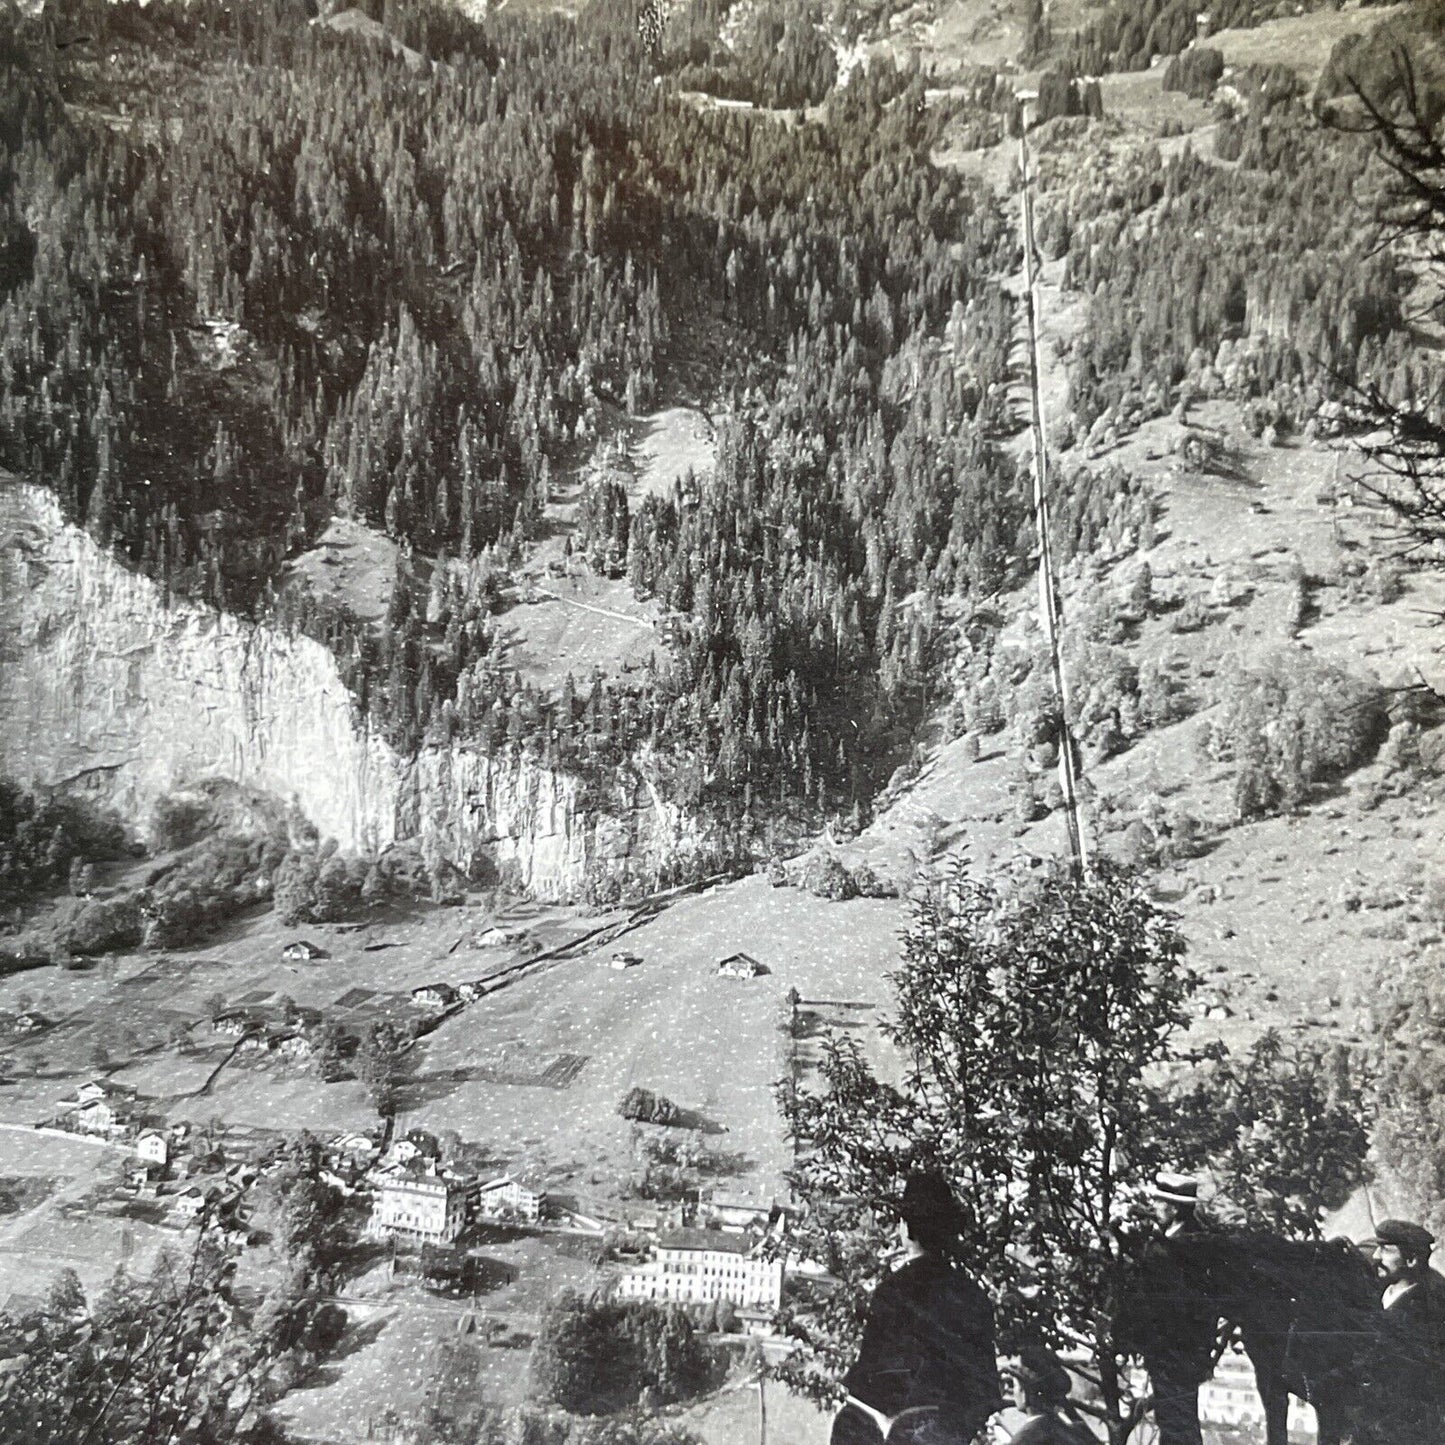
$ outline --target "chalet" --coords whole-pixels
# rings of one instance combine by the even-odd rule
[[[745,979],[755,978],[764,975],[767,970],[760,962],[747,953],[738,952],[720,961],[717,967],[717,974],[722,977]]]
[[[300,1032],[286,1032],[272,1036],[270,1043],[273,1050],[285,1057],[300,1060],[309,1059],[315,1053],[315,1046],[310,1036]]]
[[[778,1334],[774,1311],[770,1309],[757,1309],[741,1308],[735,1310],[735,1325],[746,1335],[759,1338],[770,1338]]]
[[[163,1168],[169,1161],[169,1141],[167,1135],[156,1129],[143,1129],[135,1140],[135,1151],[140,1159]]]
[[[778,1216],[778,1212],[773,1205],[761,1205],[745,1201],[722,1199],[715,1198],[704,1207],[707,1214],[721,1229],[742,1232],[754,1231],[765,1232]]]
[[[282,949],[282,958],[288,961],[316,961],[328,959],[330,955],[328,951],[305,939],[293,941]]]
[[[247,1010],[233,1010],[215,1016],[212,1020],[212,1027],[216,1032],[233,1037],[241,1037],[259,1027],[261,1022]]]
[[[78,1090],[74,1098],[62,1101],[60,1106],[71,1127],[80,1132],[101,1135],[113,1133],[123,1126],[127,1107],[134,1101],[134,1091],[90,1080]]]
[[[427,1244],[451,1244],[459,1237],[465,1227],[469,1197],[473,1182],[469,1177],[438,1169],[429,1161],[415,1161],[411,1164],[391,1164],[376,1176],[368,1231],[374,1235]]]
[[[650,1207],[629,1209],[625,1222],[627,1227],[635,1231],[651,1234],[683,1228],[687,1215],[687,1208],[681,1200],[658,1202]]]
[[[554,1196],[547,1196],[547,1208],[549,1216],[556,1220],[563,1229],[571,1232],[598,1237],[604,1236],[611,1226],[601,1215],[584,1210],[574,1197],[559,1198]]]
[[[209,1202],[207,1195],[198,1186],[190,1186],[171,1198],[170,1205],[173,1213],[183,1221],[194,1221],[203,1213]]]
[[[387,1152],[387,1168],[394,1164],[407,1165],[421,1157],[422,1151],[416,1144],[409,1140],[403,1139],[394,1142]]]
[[[266,1052],[270,1046],[270,1039],[264,1028],[259,1028],[243,1035],[238,1046],[238,1053],[255,1054]]]
[[[133,1088],[103,1080],[91,1079],[77,1087],[74,1097],[62,1101],[62,1107],[72,1109],[98,1101],[104,1101],[114,1105],[121,1104],[134,1100],[136,1092]]]
[[[46,1016],[34,1011],[25,1011],[15,1017],[12,1027],[12,1031],[17,1034],[29,1034],[41,1031],[50,1026],[50,1021]]]
[[[430,1010],[441,1012],[451,1007],[459,1001],[458,990],[443,982],[425,985],[413,990],[411,996],[415,1003]]]
[[[659,1235],[654,1261],[624,1274],[619,1281],[619,1294],[626,1299],[646,1299],[691,1304],[727,1300],[736,1306],[757,1310],[777,1308],[781,1301],[784,1267],[782,1258],[769,1258],[751,1238],[735,1233],[687,1228]]]
[[[423,1129],[413,1129],[400,1139],[393,1142],[387,1154],[388,1163],[410,1165],[418,1161],[439,1160],[441,1155],[441,1145],[434,1135]]]
[[[495,1219],[511,1215],[530,1221],[538,1221],[548,1204],[546,1193],[539,1188],[508,1175],[503,1175],[481,1184],[476,1190],[476,1207],[479,1217]]]
[[[123,1175],[126,1186],[137,1191],[145,1189],[150,1181],[151,1166],[141,1160],[130,1164],[124,1168]]]
[[[476,938],[476,945],[480,947],[494,947],[514,945],[523,941],[527,935],[526,928],[497,926],[486,930]]]
[[[462,982],[457,987],[457,994],[460,1001],[467,1004],[473,1003],[483,995],[486,990],[484,981],[480,980]]]
[[[642,957],[634,952],[614,952],[608,961],[608,965],[611,969],[620,971],[640,966],[642,962]]]
[[[380,1152],[379,1144],[367,1134],[353,1131],[336,1136],[327,1146],[327,1152],[333,1158],[350,1162],[368,1163],[376,1158]]]

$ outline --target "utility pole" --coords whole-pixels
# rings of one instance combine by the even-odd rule
[[[1031,429],[1034,482],[1033,493],[1034,515],[1039,547],[1039,580],[1041,613],[1049,654],[1056,701],[1060,717],[1060,772],[1073,870],[1077,876],[1087,871],[1088,861],[1079,800],[1077,760],[1069,719],[1069,699],[1059,639],[1060,606],[1052,554],[1047,485],[1047,452],[1041,388],[1042,369],[1038,317],[1031,177],[1027,144],[1028,107],[1036,92],[1017,92],[1020,103],[1019,159],[1021,179],[1021,217],[1026,286],[1025,303],[1027,325],[1032,422]]]
[[[767,1445],[767,1414],[765,1389],[766,1375],[766,1362],[764,1359],[758,1378],[759,1432],[759,1445]]]

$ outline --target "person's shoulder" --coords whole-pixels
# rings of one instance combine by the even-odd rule
[[[1050,1417],[1046,1415],[1036,1415],[1025,1422],[1010,1438],[1010,1445],[1053,1445],[1057,1437]]]
[[[1445,1275],[1433,1269],[1427,1269],[1422,1281],[1423,1287],[1422,1294],[1433,1312],[1445,1312]]]
[[[972,1292],[981,1288],[970,1270],[958,1261],[940,1256],[933,1256],[932,1263],[940,1278],[946,1281],[950,1288],[964,1292]]]

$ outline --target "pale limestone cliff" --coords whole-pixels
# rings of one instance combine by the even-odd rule
[[[82,787],[143,826],[159,796],[203,779],[222,778],[265,791],[295,807],[345,850],[374,851],[411,838],[470,873],[485,856],[539,897],[574,897],[590,866],[648,861],[681,845],[687,830],[654,793],[608,798],[602,815],[581,809],[579,782],[521,759],[491,757],[466,747],[429,748],[415,758],[401,758],[360,719],[330,653],[321,645],[186,602],[167,604],[156,584],[123,568],[81,530],[65,523],[50,493],[0,478],[0,772],[31,786]]]

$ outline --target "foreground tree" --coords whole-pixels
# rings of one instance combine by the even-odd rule
[[[901,1059],[897,1083],[880,1079],[851,1038],[826,1042],[819,1090],[801,1093],[785,1086],[784,1105],[800,1156],[794,1185],[808,1212],[797,1244],[839,1283],[804,1290],[784,1314],[801,1348],[781,1371],[790,1384],[818,1400],[838,1400],[837,1381],[852,1359],[871,1290],[888,1252],[887,1219],[910,1169],[927,1162],[942,1167],[976,1222],[963,1259],[993,1297],[1004,1347],[1034,1340],[1086,1353],[1096,1413],[1115,1445],[1128,1439],[1148,1409],[1134,1390],[1118,1323],[1133,1259],[1151,1224],[1150,1186],[1160,1166],[1211,1162],[1236,1141],[1208,1131],[1194,1109],[1176,1129],[1171,1105],[1204,1087],[1192,1074],[1197,1066],[1221,1067],[1220,1050],[1193,1053],[1183,1044],[1187,1002],[1197,986],[1176,927],[1129,873],[1106,865],[1084,880],[1053,870],[987,882],[957,871],[917,900],[895,984],[898,1008],[886,1031]],[[1254,1196],[1281,1187],[1315,1197],[1322,1181],[1309,1175],[1277,1185],[1281,1155],[1262,1137],[1257,1157],[1241,1151],[1233,1161]],[[1276,1092],[1285,1130],[1313,1091]]]
[[[1199,1070],[1163,1097],[1159,1130],[1173,1138],[1173,1157],[1186,1168],[1210,1175],[1217,1190],[1212,1211],[1222,1222],[1297,1238],[1320,1238],[1325,1213],[1342,1207],[1357,1187],[1368,1182],[1370,1141],[1377,1111],[1375,1071],[1354,1051],[1342,1045],[1289,1044],[1269,1030],[1241,1058],[1218,1052]]]
[[[147,1279],[119,1275],[89,1310],[75,1289],[54,1295],[45,1307],[20,1319],[0,1314],[0,1353],[7,1365],[0,1373],[0,1438],[38,1445],[78,1445],[89,1440],[114,1445],[209,1445],[213,1442],[271,1442],[282,1438],[259,1408],[266,1402],[265,1377],[278,1357],[266,1335],[239,1326],[230,1298],[231,1260],[205,1236],[187,1261],[164,1258]]]
[[[1439,281],[1445,278],[1445,142],[1440,93],[1441,76],[1420,72],[1402,44],[1389,49],[1364,47],[1342,79],[1348,101],[1321,105],[1323,120],[1336,128],[1373,137],[1384,181],[1377,198],[1377,221],[1384,246],[1395,245],[1432,272],[1435,321],[1443,312]],[[1402,394],[1371,377],[1356,389],[1362,419],[1370,427],[1372,439],[1362,446],[1374,469],[1362,484],[1393,516],[1402,555],[1439,561],[1445,544],[1445,426],[1442,422],[1440,394]]]

